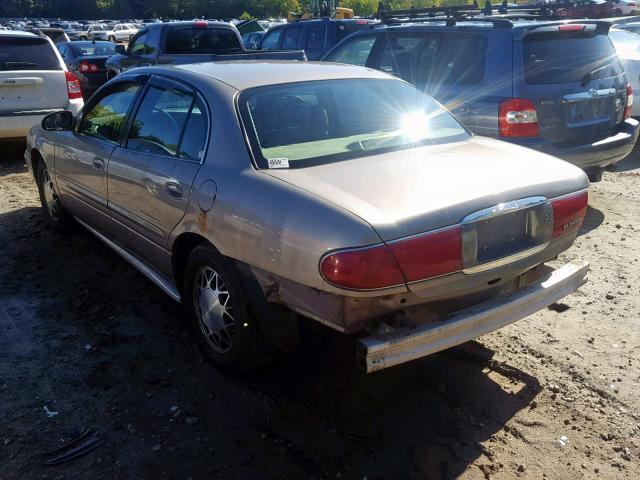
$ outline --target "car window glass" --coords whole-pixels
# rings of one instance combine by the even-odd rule
[[[366,63],[370,53],[376,40],[377,36],[373,35],[366,36],[359,36],[352,39],[343,44],[340,48],[332,52],[325,60],[335,62],[364,66]]]
[[[105,96],[95,105],[91,107],[83,117],[78,131],[80,134],[97,138],[117,144],[119,136],[122,131],[127,113],[139,88],[138,84],[124,84],[117,87],[115,91],[109,93]]]
[[[264,50],[278,49],[279,47],[280,39],[282,35],[283,29],[278,29],[278,30],[267,33],[263,40],[261,44],[261,49]]]
[[[215,28],[190,27],[178,29],[170,30],[166,41],[165,52],[168,54],[213,54],[236,53],[243,51],[241,43],[235,31],[227,28]]]
[[[549,34],[542,33],[525,37],[523,44],[523,57],[526,83],[534,84],[582,83],[587,76],[594,80],[622,75],[623,70],[608,35],[600,34],[589,36],[579,32],[569,31],[565,32],[553,32]]]
[[[25,70],[63,70],[59,60],[49,43],[45,38],[33,37],[14,37],[2,38],[0,45],[0,71]]]
[[[145,42],[148,36],[146,32],[133,41],[130,47],[130,51],[131,55],[144,55],[147,51]]]
[[[200,99],[197,99],[189,116],[180,145],[180,151],[179,156],[182,158],[200,161],[204,155],[204,150],[206,142],[207,128],[208,124],[206,110]]]
[[[325,47],[326,27],[323,25],[317,25],[311,26],[308,30],[308,35],[306,49],[313,51],[321,50]]]
[[[181,133],[193,102],[193,96],[175,89],[168,89],[152,86],[148,89],[131,125],[126,148],[137,151],[153,154],[174,156],[176,155]]]
[[[67,50],[67,49],[66,45],[58,45],[57,47],[60,54],[63,58],[66,58]]]
[[[445,35],[434,33],[409,32],[401,34],[387,35],[383,46],[375,59],[374,67],[399,77],[415,85],[426,88],[436,88],[443,84],[471,84],[480,83],[484,77],[487,40],[485,35],[449,33]]]
[[[285,29],[285,32],[283,36],[282,47],[284,49],[296,49],[299,45],[299,39],[303,30],[302,28],[298,27]]]

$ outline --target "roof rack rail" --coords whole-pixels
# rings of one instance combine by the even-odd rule
[[[382,24],[414,23],[421,22],[445,22],[448,26],[452,26],[461,21],[468,22],[474,22],[491,23],[494,27],[503,28],[510,28],[514,25],[507,19],[497,18],[492,18],[493,9],[489,0],[486,1],[484,8],[480,9],[476,0],[474,0],[474,4],[449,6],[420,8],[415,8],[400,10],[393,10],[386,8],[381,0],[378,5],[378,10],[374,17],[381,20]]]

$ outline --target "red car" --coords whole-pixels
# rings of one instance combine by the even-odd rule
[[[557,16],[568,18],[603,18],[612,17],[614,9],[612,4],[605,0],[578,0],[574,2],[571,2],[569,7],[559,8],[556,12]]]

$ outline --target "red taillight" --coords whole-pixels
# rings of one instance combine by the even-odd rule
[[[385,244],[371,247],[334,252],[326,256],[321,260],[320,269],[323,277],[329,282],[339,287],[364,290],[381,288],[404,284],[405,282],[397,263]]]
[[[631,117],[633,102],[634,101],[632,88],[630,84],[627,84],[626,90],[627,94],[627,101],[626,106],[624,112],[624,118],[625,120]]]
[[[566,25],[561,25],[558,27],[559,31],[576,31],[583,30],[585,26],[586,25],[580,24],[564,24]]]
[[[422,280],[462,270],[462,230],[460,226],[450,228],[390,243],[389,248],[400,266],[405,278],[409,282]]]
[[[535,106],[531,100],[515,98],[510,98],[501,102],[499,108],[499,128],[500,136],[505,137],[529,137],[539,135],[537,114]]]
[[[566,196],[556,200],[552,200],[552,204],[554,220],[553,238],[557,238],[567,234],[578,230],[583,222],[586,213],[588,202],[588,193],[585,191],[574,195]]]
[[[200,27],[204,27],[208,26],[208,21],[201,20],[203,21],[196,21],[194,22],[194,26]]]
[[[100,69],[97,65],[89,63],[87,60],[83,60],[79,65],[79,71],[80,71],[84,73],[89,72],[94,73],[98,71]]]
[[[68,95],[68,99],[75,99],[82,98],[82,92],[78,78],[74,73],[67,71],[65,73]]]

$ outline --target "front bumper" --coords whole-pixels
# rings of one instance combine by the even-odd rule
[[[420,358],[463,343],[522,319],[558,301],[574,291],[587,281],[589,265],[587,261],[568,263],[544,277],[511,293],[499,296],[456,312],[439,321],[418,326],[395,329],[385,333],[360,339],[358,343],[358,360],[367,373],[379,370]]]
[[[619,162],[627,156],[633,149],[638,138],[639,128],[639,122],[633,119],[629,119],[624,122],[619,132],[611,136],[589,144],[567,147],[557,147],[547,140],[542,138],[524,138],[513,141],[519,145],[537,150],[564,160],[582,168],[598,166],[603,167]]]

